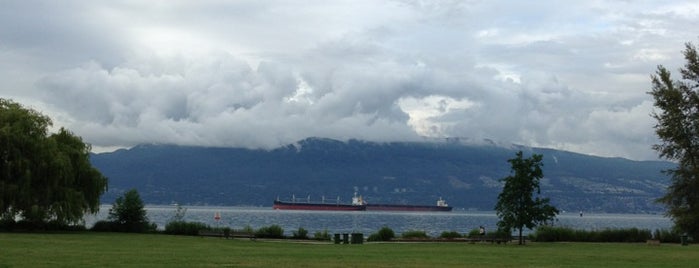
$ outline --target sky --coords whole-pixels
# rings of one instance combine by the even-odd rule
[[[699,42],[699,1],[422,1],[416,0],[394,1],[361,0],[317,1],[207,1],[9,1],[0,1],[0,98],[11,99],[51,117],[55,128],[66,127],[99,152],[148,143],[272,149],[310,137],[375,141],[416,141],[435,138],[457,137],[476,142],[487,139],[500,143],[560,149],[594,155],[645,160],[658,159],[651,146],[659,142],[654,132],[653,103],[650,94],[650,76],[662,64],[677,76],[684,63],[682,52],[686,42]]]

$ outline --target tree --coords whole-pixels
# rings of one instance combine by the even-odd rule
[[[699,91],[699,58],[696,47],[690,43],[686,43],[683,53],[686,61],[684,68],[679,69],[683,80],[672,80],[670,71],[659,64],[656,74],[651,75],[652,83],[652,90],[648,93],[654,97],[654,105],[660,111],[653,111],[652,116],[658,121],[654,128],[662,143],[652,146],[661,157],[677,163],[677,168],[664,171],[670,176],[670,184],[665,195],[657,200],[668,208],[666,214],[672,218],[676,227],[694,237],[699,237]]]
[[[187,210],[187,208],[182,207],[181,204],[178,203],[176,206],[176,210],[175,210],[174,214],[170,220],[170,222],[178,222],[183,221]]]
[[[511,165],[512,171],[511,175],[501,179],[505,184],[503,190],[499,195],[495,209],[500,220],[497,223],[499,228],[510,233],[512,228],[518,229],[519,233],[519,244],[523,245],[522,231],[524,227],[531,229],[541,224],[554,220],[559,211],[554,207],[549,204],[550,199],[538,197],[540,193],[539,181],[543,177],[542,164],[542,155],[533,154],[531,158],[524,159],[522,151],[518,151],[515,158],[507,160]],[[535,190],[537,197],[532,197]]]
[[[17,215],[33,226],[38,227],[47,222],[52,221],[61,224],[73,224],[81,221],[85,212],[96,213],[99,209],[99,198],[107,188],[107,179],[89,163],[90,146],[66,129],[62,128],[56,133],[49,135],[48,129],[52,124],[50,118],[34,110],[25,108],[15,102],[0,98],[0,215],[4,220],[13,221]]]
[[[140,197],[136,189],[132,189],[126,192],[125,192],[123,196],[118,197],[109,212],[109,219],[115,224],[118,231],[131,232],[144,232],[153,229],[147,217],[143,202]]]

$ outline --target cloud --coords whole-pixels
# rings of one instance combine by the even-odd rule
[[[39,88],[43,91],[44,101],[64,110],[76,120],[75,132],[96,134],[95,139],[103,142],[97,146],[128,146],[133,144],[150,142],[216,146],[239,146],[257,148],[272,148],[312,136],[322,136],[341,139],[356,138],[388,140],[416,135],[404,124],[405,117],[400,110],[377,99],[372,87],[364,83],[350,84],[341,77],[339,82],[331,81],[334,90],[322,95],[307,96],[311,101],[301,102],[294,98],[300,91],[309,89],[301,83],[302,79],[289,68],[279,64],[263,62],[256,69],[228,54],[216,54],[206,58],[198,58],[174,71],[166,69],[154,69],[159,64],[145,64],[141,62],[135,67],[119,67],[109,70],[95,63],[47,76],[39,82]],[[145,71],[137,66],[148,66]],[[367,81],[377,81],[370,77]]]
[[[97,148],[126,147],[141,143],[171,143],[192,145],[272,148],[312,136],[382,141],[417,140],[423,137],[464,137],[557,148],[600,155],[648,159],[656,158],[650,146],[657,141],[653,133],[648,78],[658,63],[673,69],[682,65],[682,44],[697,37],[686,28],[698,21],[691,11],[699,8],[693,1],[674,1],[665,4],[594,1],[572,4],[553,1],[521,4],[486,1],[339,1],[304,4],[283,1],[119,2],[38,2],[11,1],[0,12],[0,71],[2,97],[11,97],[49,114],[59,126],[66,126]]]

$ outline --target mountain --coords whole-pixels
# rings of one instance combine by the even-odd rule
[[[254,206],[271,206],[273,199],[309,198],[313,201],[340,199],[347,203],[355,191],[369,203],[433,204],[441,196],[457,209],[492,210],[502,186],[500,179],[510,174],[510,167],[507,161],[515,156],[516,151],[523,150],[526,158],[532,153],[543,154],[545,178],[541,182],[542,194],[561,210],[575,211],[645,213],[663,211],[653,200],[663,195],[669,179],[660,171],[674,167],[673,163],[658,161],[635,161],[619,158],[604,158],[557,150],[516,146],[500,146],[493,144],[469,144],[457,139],[441,141],[379,143],[353,140],[347,142],[318,138],[310,138],[273,150],[259,150],[236,148],[217,148],[164,145],[140,145],[133,148],[92,155],[91,161],[109,180],[109,190],[103,197],[103,203],[111,203],[126,190],[136,187],[145,203],[154,204],[169,204],[174,202],[193,205]]]

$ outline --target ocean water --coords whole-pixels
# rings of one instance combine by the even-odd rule
[[[278,225],[282,227],[287,235],[300,228],[308,230],[311,237],[315,232],[326,230],[330,233],[350,233],[357,232],[367,234],[374,233],[384,226],[391,228],[397,234],[407,231],[414,230],[424,231],[431,236],[438,236],[445,231],[456,231],[462,233],[467,233],[483,225],[487,230],[496,230],[498,218],[493,211],[409,212],[353,211],[348,212],[334,211],[308,211],[274,210],[270,207],[221,207],[183,206],[186,210],[184,221],[202,222],[214,227],[229,227],[235,229],[241,229],[249,226],[256,229],[262,227],[273,225]],[[634,228],[654,230],[671,228],[672,224],[671,220],[661,215],[645,214],[598,214],[586,213],[581,217],[579,213],[563,213],[558,216],[554,225],[589,230],[596,230],[610,228]],[[150,221],[156,223],[159,229],[163,229],[167,223],[173,219],[177,206],[147,206],[146,211]],[[97,215],[89,215],[85,217],[85,223],[88,228],[98,220],[106,220],[111,205],[103,205]],[[220,216],[219,220],[214,219],[217,212]]]

